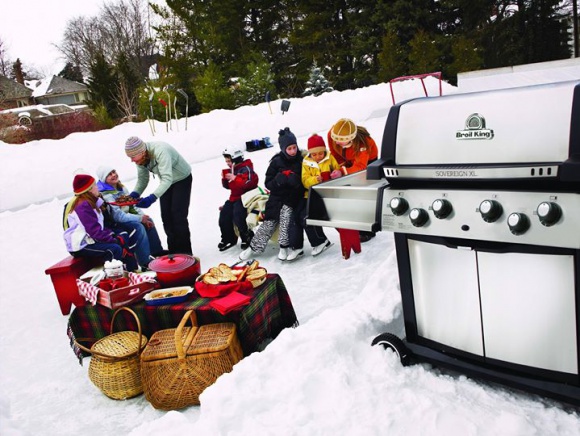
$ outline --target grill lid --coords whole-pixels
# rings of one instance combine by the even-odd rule
[[[380,159],[369,167],[369,178],[444,179],[474,180],[481,179],[556,179],[564,181],[580,181],[580,82],[572,81],[508,89],[416,99],[403,102],[391,108],[385,127]]]

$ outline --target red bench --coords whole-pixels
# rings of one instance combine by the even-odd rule
[[[55,290],[62,314],[69,315],[71,308],[71,304],[78,306],[84,306],[86,303],[83,297],[79,294],[76,279],[92,268],[103,264],[102,258],[87,258],[69,256],[45,270],[45,274],[50,275]]]

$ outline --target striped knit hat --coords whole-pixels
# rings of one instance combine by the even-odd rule
[[[83,174],[78,174],[74,176],[73,185],[73,189],[76,196],[77,196],[89,191],[95,183],[95,179],[92,176]]]
[[[331,130],[331,138],[336,142],[348,142],[352,141],[356,137],[357,131],[357,127],[353,121],[346,118],[344,118],[337,121]]]
[[[139,138],[135,136],[128,138],[125,144],[125,151],[128,157],[133,157],[138,155],[142,153],[146,150],[146,143]]]

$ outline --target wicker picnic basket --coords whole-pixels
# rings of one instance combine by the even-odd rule
[[[153,334],[141,356],[141,374],[145,397],[156,409],[167,410],[177,410],[187,406],[200,404],[199,395],[221,375],[232,370],[233,366],[244,356],[237,336],[235,323],[210,324],[197,327],[197,320],[194,310],[187,311],[177,328],[161,330]],[[189,319],[192,327],[184,326]]]
[[[147,337],[142,334],[140,321],[135,312],[127,307],[120,307],[113,315],[110,330],[111,334],[95,342],[89,350],[80,343],[90,340],[83,337],[75,340],[76,345],[84,351],[92,355],[88,371],[90,380],[108,397],[119,400],[135,397],[143,392],[139,364],[139,357],[147,343]],[[128,311],[136,320],[138,331],[125,331],[113,333],[115,319],[118,313],[123,310]]]

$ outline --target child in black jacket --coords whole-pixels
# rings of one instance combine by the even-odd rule
[[[302,154],[298,148],[295,135],[287,127],[279,131],[279,143],[281,151],[272,157],[265,178],[265,186],[270,192],[269,198],[266,204],[263,222],[258,228],[248,248],[240,253],[240,259],[245,260],[264,251],[269,240],[275,232],[277,226],[279,226],[279,241],[280,249],[278,257],[281,260],[286,260],[290,253],[290,226],[293,221],[293,210],[299,203],[304,194],[304,188],[301,181],[302,159]]]

